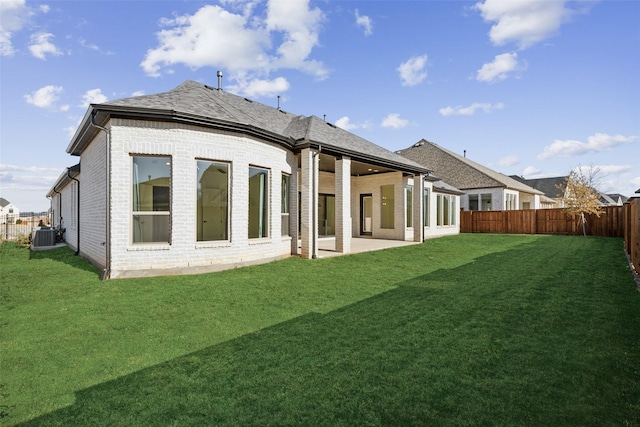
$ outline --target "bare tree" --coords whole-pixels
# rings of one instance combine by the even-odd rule
[[[563,193],[564,210],[573,217],[578,217],[582,224],[583,235],[586,236],[586,215],[595,215],[599,217],[605,212],[600,201],[600,194],[597,189],[600,184],[600,169],[592,165],[586,168],[579,166],[571,171],[567,178],[565,187],[557,186]]]

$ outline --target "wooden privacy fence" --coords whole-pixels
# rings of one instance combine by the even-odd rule
[[[538,210],[479,211],[460,211],[460,232],[467,233],[535,234],[552,234],[579,235],[584,234],[580,217],[573,217],[561,209],[542,209]],[[609,206],[604,208],[604,213],[599,217],[592,215],[587,215],[585,229],[588,236],[623,237],[625,241],[625,249],[637,271],[640,270],[640,197],[631,199],[622,206]]]
[[[624,224],[624,231],[625,249],[630,259],[632,266],[635,266],[636,273],[640,273],[640,197],[636,197],[629,200],[624,206],[623,220]]]
[[[464,233],[492,233],[515,234],[554,234],[581,235],[583,231],[580,217],[573,217],[561,209],[542,209],[538,210],[477,211],[461,211],[460,231]],[[604,212],[599,218],[594,215],[586,215],[586,235],[600,236],[623,237],[624,229],[624,211],[623,206],[609,206],[604,208]]]

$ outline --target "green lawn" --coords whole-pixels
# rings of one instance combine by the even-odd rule
[[[466,234],[432,240],[419,245],[320,260],[290,259],[264,265],[204,275],[100,281],[98,272],[67,248],[35,253],[6,242],[0,246],[0,424],[5,425],[117,426],[160,425],[352,426],[365,425],[640,426],[640,300],[619,238]]]

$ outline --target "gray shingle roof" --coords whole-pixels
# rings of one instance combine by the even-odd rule
[[[411,147],[396,152],[399,154],[417,162],[432,170],[438,176],[448,183],[462,190],[502,187],[532,194],[542,194],[542,192],[524,184],[506,175],[502,174],[426,140],[423,139]]]
[[[170,91],[152,95],[147,95],[116,100],[91,106],[93,109],[107,111],[114,108],[122,114],[148,112],[169,113],[197,118],[213,123],[224,124],[265,131],[274,138],[298,148],[310,145],[319,146],[339,154],[348,155],[363,161],[371,161],[414,172],[426,173],[430,171],[419,163],[395,153],[313,116],[305,116],[295,115],[270,106],[192,81],[187,81]],[[77,154],[81,146],[72,142],[67,151]],[[79,132],[75,135],[84,135]]]
[[[541,191],[548,197],[552,199],[562,198],[563,194],[563,190],[559,189],[558,186],[562,188],[566,187],[567,180],[567,176],[554,177],[527,179],[512,174],[511,177],[531,187]]]

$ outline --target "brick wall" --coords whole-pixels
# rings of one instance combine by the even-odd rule
[[[282,172],[292,174],[297,168],[297,161],[294,155],[285,148],[229,133],[216,132],[186,125],[114,119],[112,123],[112,184],[111,188],[112,208],[111,234],[112,238],[111,277],[212,271],[237,265],[243,265],[291,256],[293,246],[290,237],[281,237],[280,192]],[[132,155],[159,155],[171,157],[171,243],[135,244],[131,243],[132,201],[131,196]],[[196,159],[228,162],[230,166],[230,232],[228,241],[196,242],[196,228],[197,180]],[[248,239],[248,170],[250,165],[269,169],[269,238]]]

